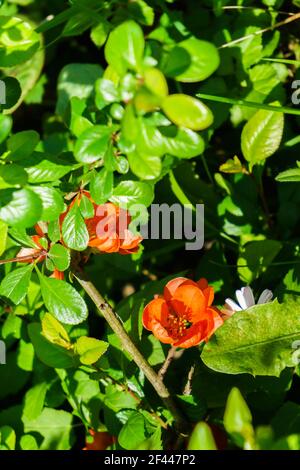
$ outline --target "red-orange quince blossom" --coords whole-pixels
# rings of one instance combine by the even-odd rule
[[[93,218],[86,220],[86,224],[90,237],[89,246],[97,249],[101,252],[112,253],[129,254],[137,252],[142,239],[142,237],[131,232],[128,228],[131,221],[131,218],[128,211],[117,206],[109,202],[102,205],[94,205],[95,209],[95,214]]]
[[[111,202],[99,205],[95,204],[91,197],[89,192],[85,191],[81,191],[73,200],[65,213],[61,215],[60,220],[61,226],[68,212],[76,202],[79,206],[83,195],[90,199],[94,207],[94,217],[85,219],[85,223],[90,237],[88,245],[89,246],[101,252],[109,253],[130,254],[137,252],[142,239],[142,237],[133,233],[128,227],[131,221],[130,215],[128,211],[119,207]]]
[[[86,447],[82,449],[85,450],[94,450],[92,451],[101,450],[105,450],[114,443],[116,439],[108,433],[106,432],[96,432],[92,430],[88,431],[93,438],[93,442],[89,443],[90,442],[86,442]]]
[[[197,345],[203,341],[207,341],[217,328],[223,324],[223,321],[218,310],[212,306],[214,295],[213,288],[209,286],[206,279],[201,279],[197,282],[182,277],[178,277],[168,282],[164,289],[163,296],[155,296],[157,297],[145,306],[143,314],[143,324],[145,328],[151,331],[161,342],[170,344],[176,347],[187,348]]]

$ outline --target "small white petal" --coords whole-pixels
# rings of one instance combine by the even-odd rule
[[[247,304],[243,294],[242,290],[237,290],[235,294],[239,304],[243,310],[247,309]]]
[[[271,290],[267,289],[261,293],[261,294],[257,302],[257,304],[262,304],[267,303],[271,301],[273,297],[273,294]]]
[[[225,301],[225,306],[234,311],[239,311],[243,310],[241,308],[236,302],[229,298],[228,297]]]
[[[251,307],[255,305],[255,301],[252,289],[248,286],[241,288],[242,293],[246,303],[247,307],[247,308]]]

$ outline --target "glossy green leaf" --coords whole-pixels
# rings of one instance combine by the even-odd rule
[[[68,334],[63,326],[56,319],[52,314],[46,313],[42,320],[42,333],[45,338],[52,343],[67,349],[70,349],[71,345],[70,339]]]
[[[278,174],[276,178],[276,181],[281,182],[299,182],[300,180],[300,168],[292,168]]]
[[[0,176],[7,184],[12,185],[22,185],[20,186],[26,185],[28,178],[28,176],[26,172],[22,166],[12,163],[13,164],[4,165],[0,167]]]
[[[219,54],[217,49],[211,42],[200,40],[194,37],[191,37],[179,43],[170,51],[164,70],[167,76],[173,77],[180,82],[196,82],[204,80],[210,76],[218,68],[220,61]]]
[[[6,275],[2,281],[0,287],[0,295],[11,300],[14,304],[18,305],[22,301],[26,295],[28,290],[33,268],[33,264],[29,264],[22,268],[15,269]]]
[[[39,220],[48,222],[55,221],[63,211],[64,207],[64,201],[62,196],[60,192],[56,189],[51,187],[40,186],[36,186],[31,188],[40,198],[42,202],[42,214]]]
[[[64,271],[68,269],[70,265],[70,252],[67,248],[60,244],[54,244],[56,245],[52,245],[49,251],[48,255],[53,264],[56,269],[60,271]]]
[[[9,225],[16,225],[24,227],[31,227],[39,220],[42,213],[42,203],[40,197],[31,190],[27,189],[23,189],[12,192],[9,190],[5,190],[3,206],[0,209],[0,218]],[[1,195],[0,196],[0,203],[2,202]]]
[[[92,163],[98,160],[103,159],[108,147],[111,137],[113,130],[106,126],[102,126],[98,125],[88,129],[80,136],[76,143],[74,151],[74,155],[77,161],[84,163]]]
[[[89,365],[93,364],[107,351],[109,344],[106,342],[93,338],[85,336],[81,336],[83,337],[78,338],[75,345],[75,351],[80,357],[80,361],[82,364]]]
[[[137,176],[141,179],[146,180],[151,180],[156,178],[160,176],[162,166],[160,157],[148,155],[149,154],[141,154],[136,152],[128,153],[128,160],[131,171]]]
[[[280,304],[276,300],[270,303],[255,306],[243,311],[237,312],[220,327],[204,348],[201,357],[204,363],[210,368],[218,372],[229,374],[239,374],[246,373],[254,375],[273,376],[278,377],[284,368],[296,365],[293,361],[293,351],[292,342],[300,339],[300,318],[295,314],[299,309],[299,303],[291,301]]]
[[[108,201],[111,196],[113,192],[113,188],[114,180],[113,172],[108,171],[104,168],[98,172],[94,172],[90,184],[90,190],[92,198],[96,204],[102,204]]]
[[[151,185],[147,183],[135,181],[122,181],[114,190],[110,200],[115,203],[120,205],[129,207],[134,204],[144,204],[146,207],[150,205],[153,200],[154,196],[153,189]]]
[[[26,61],[35,53],[39,46],[40,42],[39,34],[34,31],[32,27],[28,22],[16,17],[0,16],[0,61],[1,67],[10,67]]]
[[[121,76],[125,74],[128,69],[138,70],[142,61],[144,50],[144,37],[142,29],[138,24],[131,20],[129,20],[116,27],[109,35],[105,48],[105,57],[107,61]]]
[[[210,126],[213,122],[213,116],[211,111],[204,103],[188,95],[180,94],[169,95],[162,103],[162,108],[168,117],[174,124],[194,130],[202,130]]]
[[[38,271],[43,300],[47,309],[55,316],[55,318],[63,323],[75,325],[83,322],[87,318],[88,314],[87,307],[83,299],[73,286],[64,281],[46,277],[39,272]]]
[[[72,352],[58,345],[54,344],[50,342],[43,336],[42,331],[41,325],[38,323],[30,323],[28,326],[28,333],[31,341],[34,347],[35,353],[39,360],[49,367],[58,368],[58,369],[63,368],[75,367],[78,363]]]
[[[62,233],[63,239],[66,245],[70,248],[79,251],[85,250],[88,244],[89,240],[89,234],[84,220],[79,207],[76,202],[71,209],[70,209],[65,218],[62,225]]]
[[[251,168],[256,164],[264,162],[269,157],[275,153],[279,148],[282,137],[284,126],[284,113],[262,110],[258,110],[246,124],[243,129],[241,137],[241,145],[243,154],[245,158],[249,163]]]
[[[20,161],[31,155],[34,151],[39,141],[39,134],[34,131],[23,131],[13,135],[8,139],[7,143],[7,147],[10,152],[9,159],[15,161]]]

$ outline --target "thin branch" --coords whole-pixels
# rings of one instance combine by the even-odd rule
[[[98,309],[114,332],[118,336],[125,351],[130,355],[137,365],[143,372],[156,391],[159,396],[162,400],[173,416],[174,420],[174,424],[178,433],[185,436],[188,429],[188,424],[181,412],[177,407],[173,400],[169,391],[162,380],[149,364],[137,348],[125,330],[120,320],[109,304],[98,291],[92,282],[85,277],[82,273],[76,273],[74,276]]]
[[[188,377],[187,382],[183,391],[183,395],[191,395],[192,391],[192,381],[195,370],[195,365],[193,365],[190,369],[188,375]]]
[[[291,16],[290,16],[284,20],[277,23],[269,27],[260,30],[255,32],[236,39],[224,44],[219,47],[220,49],[230,47],[243,41],[247,39],[249,39],[262,34],[269,31],[272,31],[277,28],[283,26],[296,20],[300,18],[300,13],[297,13]]]
[[[158,376],[163,380],[164,377],[170,365],[174,358],[174,356],[176,352],[176,347],[172,346],[169,350],[166,358],[161,368],[158,373]]]
[[[31,262],[38,258],[42,256],[44,256],[48,253],[45,251],[41,250],[41,251],[34,254],[12,258],[10,259],[0,260],[0,265],[11,263],[20,262]]]

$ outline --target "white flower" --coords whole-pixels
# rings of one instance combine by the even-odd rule
[[[273,293],[268,289],[264,290],[259,297],[257,302],[255,302],[253,291],[250,286],[246,286],[235,292],[235,297],[236,295],[237,302],[229,298],[226,299],[224,308],[225,310],[225,315],[231,316],[234,312],[239,311],[245,310],[257,304],[263,304],[267,303],[271,301],[273,297]]]

